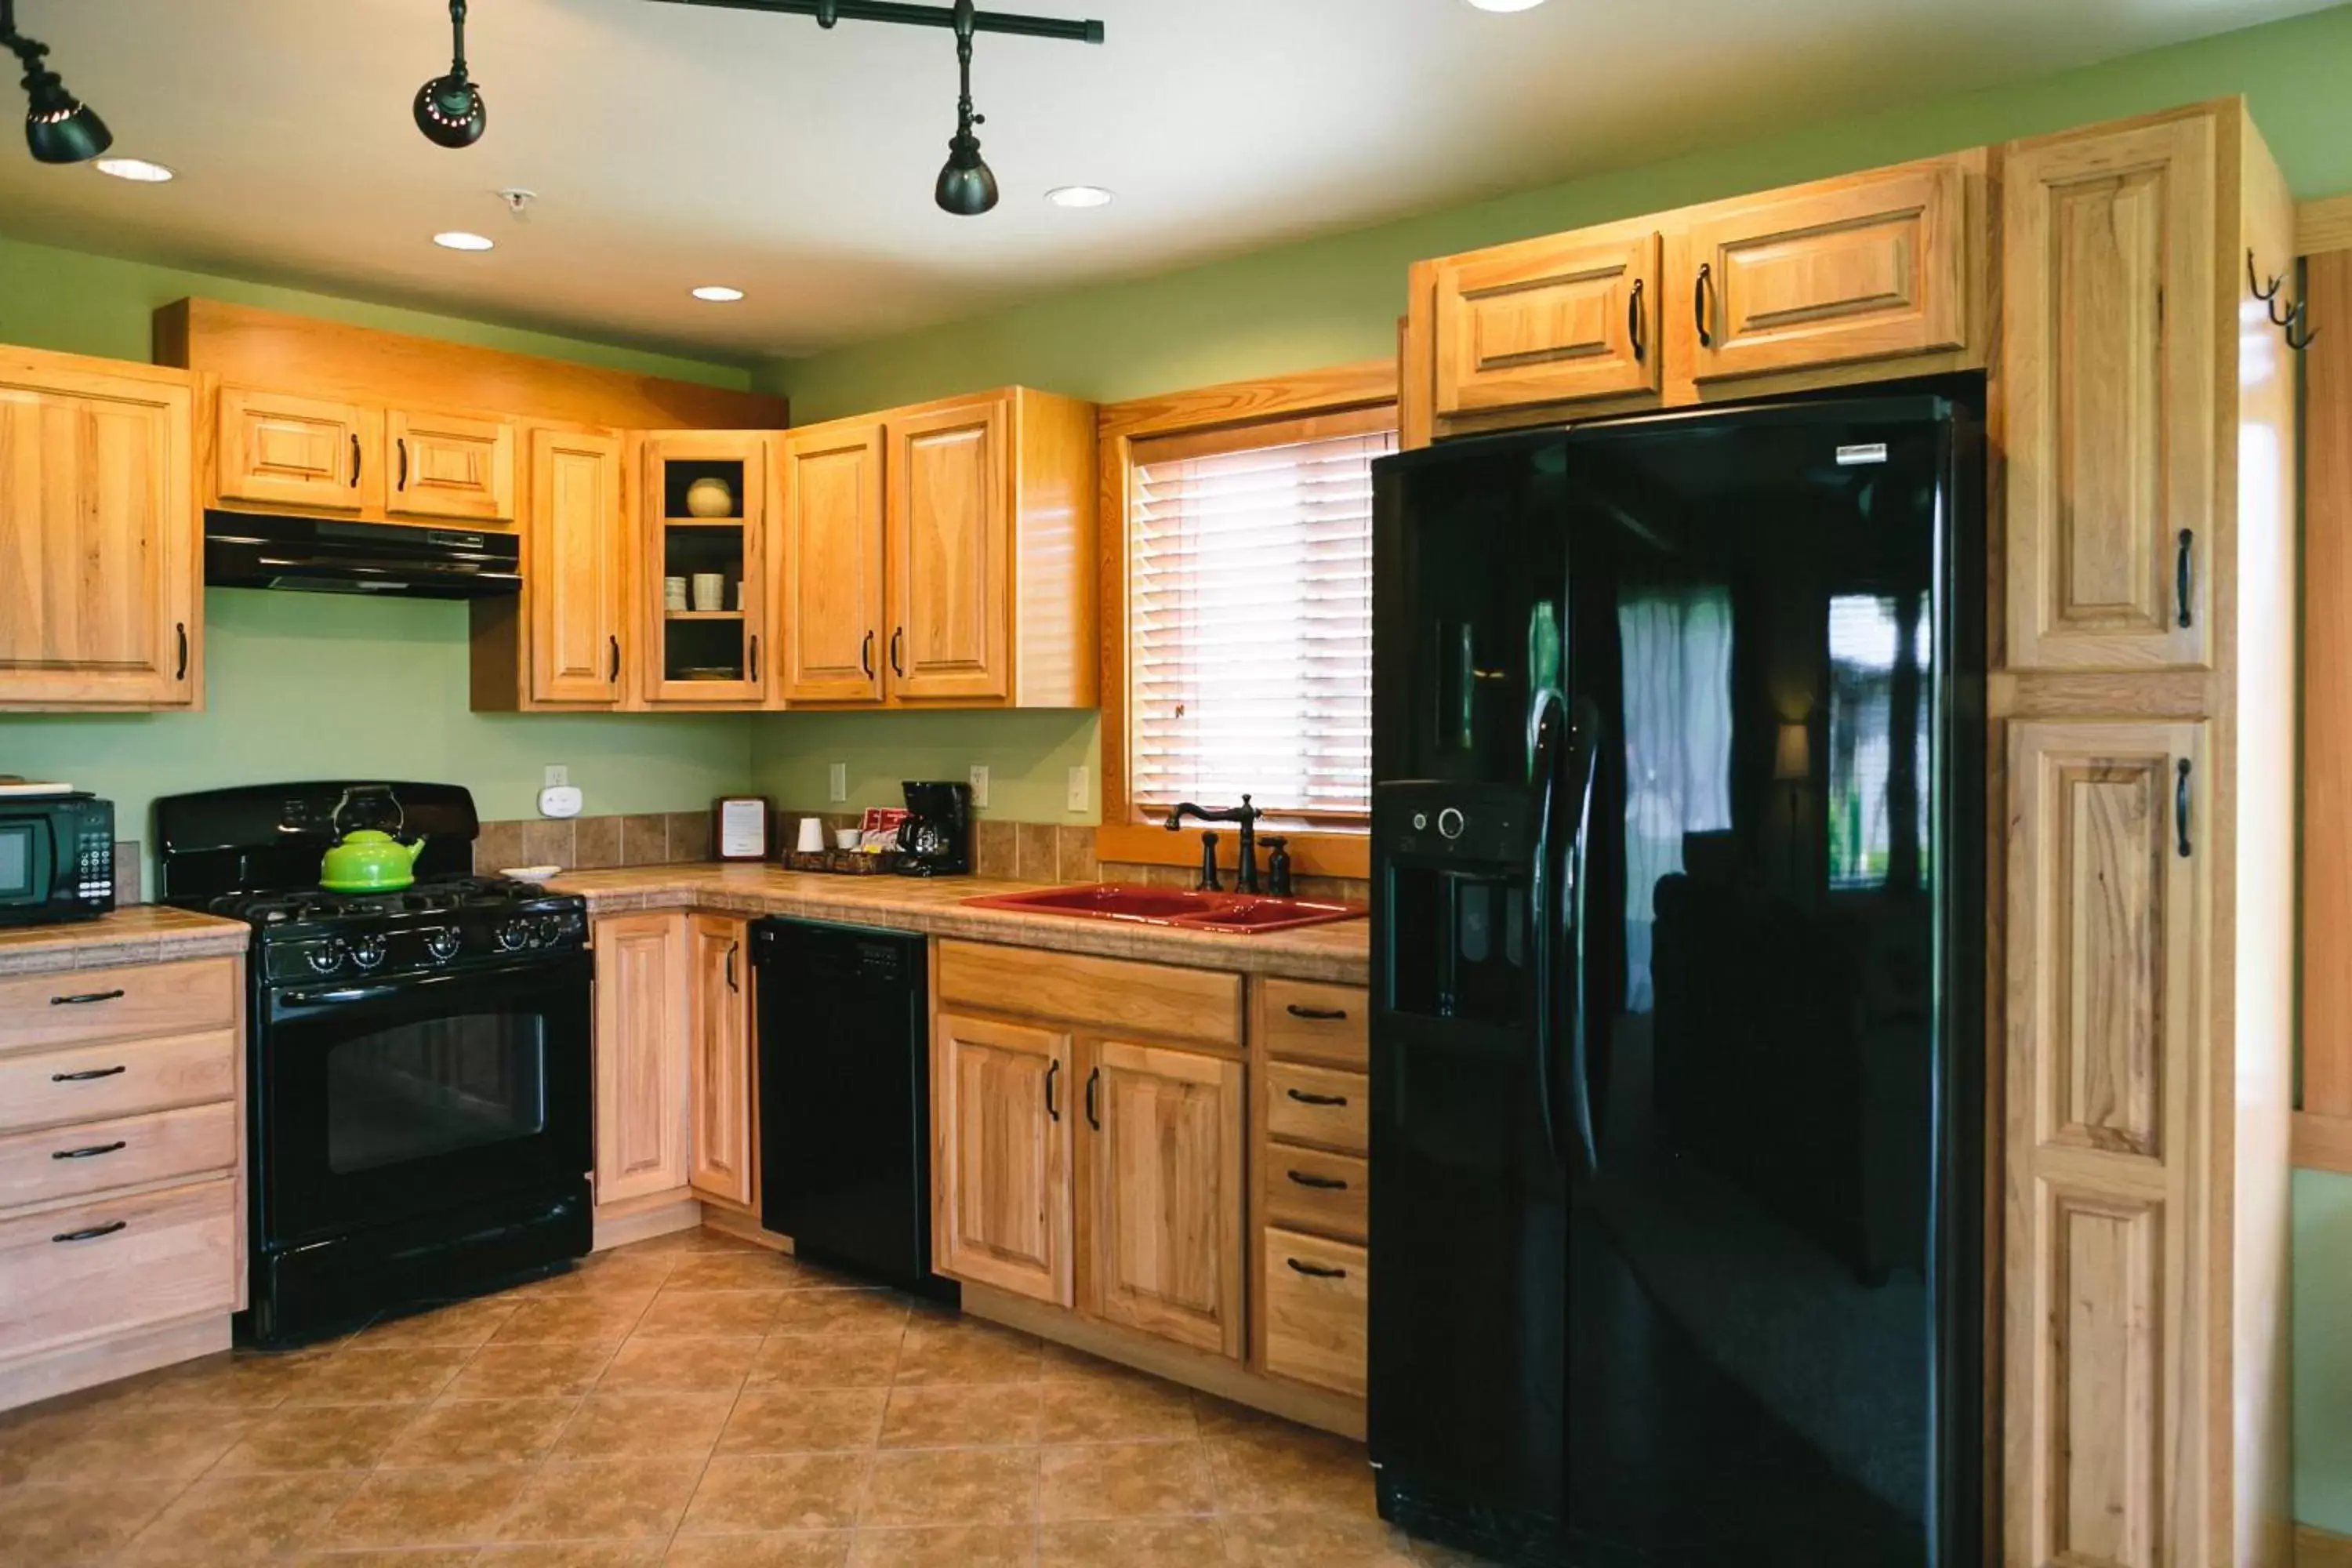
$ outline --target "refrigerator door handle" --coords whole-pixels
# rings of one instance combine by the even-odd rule
[[[1551,1068],[1556,1052],[1557,968],[1553,948],[1552,823],[1559,785],[1554,761],[1564,715],[1561,695],[1548,687],[1538,692],[1530,720],[1530,773],[1536,798],[1537,826],[1529,878],[1528,914],[1532,929],[1529,952],[1534,980],[1533,1062],[1536,1094],[1547,1152],[1553,1160],[1561,1158]]]
[[[1577,982],[1570,1030],[1570,1110],[1577,1141],[1588,1173],[1599,1170],[1599,1155],[1591,1110],[1587,1061],[1588,1010],[1586,1001],[1584,934],[1587,856],[1593,791],[1601,741],[1601,718],[1597,705],[1588,697],[1576,700],[1571,732],[1570,774],[1577,795],[1569,867],[1571,938],[1569,957]]]

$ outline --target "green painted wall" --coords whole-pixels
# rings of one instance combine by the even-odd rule
[[[2352,1301],[2352,1177],[2303,1170],[2295,1174],[2293,1242],[2294,1342],[2294,1489],[2297,1518],[2341,1533],[2352,1534],[2352,1333],[2346,1332],[2347,1303]]]
[[[790,713],[755,719],[752,762],[756,790],[791,811],[826,811],[902,805],[905,780],[965,780],[974,763],[991,768],[990,798],[985,816],[1016,821],[1083,824],[1098,820],[1100,772],[1095,766],[1097,717],[1092,711],[1051,710],[1018,713],[868,714]],[[1067,770],[1075,765],[1089,768],[1089,809],[1076,814],[1066,810]],[[845,804],[828,804],[827,768],[836,761],[847,766],[848,797]]]

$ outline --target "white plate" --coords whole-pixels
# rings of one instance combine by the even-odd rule
[[[559,866],[542,865],[528,867],[500,868],[499,874],[504,878],[526,882],[542,884],[561,874],[563,868]]]

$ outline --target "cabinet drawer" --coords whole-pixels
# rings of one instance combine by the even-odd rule
[[[1267,1088],[1265,1129],[1267,1137],[1360,1155],[1369,1152],[1369,1079],[1360,1074],[1278,1061],[1268,1063],[1265,1074]]]
[[[1361,1398],[1367,1391],[1369,1255],[1364,1247],[1269,1227],[1263,1232],[1264,1314],[1264,1371]]]
[[[1263,1031],[1266,1051],[1272,1057],[1361,1071],[1369,1068],[1368,1029],[1369,993],[1364,988],[1270,979],[1263,981]]]
[[[223,1178],[132,1197],[95,1202],[0,1223],[0,1359],[13,1358],[209,1310],[227,1313],[235,1306],[236,1258],[234,1180]]]
[[[0,1138],[0,1210],[231,1170],[238,1152],[239,1126],[234,1101],[226,1101],[145,1116],[72,1125]]]
[[[938,989],[941,1005],[957,1004],[992,1013],[1050,1018],[1094,1027],[1101,1032],[1194,1040],[1238,1048],[1242,1041],[1241,978],[1238,974],[1013,947],[943,941],[939,946]]]
[[[75,1049],[0,1057],[0,1131],[91,1121],[232,1099],[235,1094],[237,1043],[233,1029],[207,1034],[83,1047]]]
[[[25,976],[0,980],[0,1051],[147,1036],[173,1035],[233,1027],[239,1005],[236,960],[224,958]]]
[[[1362,1242],[1368,1237],[1369,1163],[1363,1158],[1271,1142],[1262,1145],[1261,1162],[1264,1217],[1271,1224]]]

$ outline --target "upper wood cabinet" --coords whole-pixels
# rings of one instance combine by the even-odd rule
[[[2217,235],[2216,124],[2199,116],[2041,142],[2014,153],[2004,172],[2003,269],[2009,573],[2007,664],[2015,668],[2124,668],[2207,665],[2216,534],[2214,510],[2223,438],[2217,406],[2216,263],[2229,264],[2235,285],[2234,247]]]
[[[530,504],[524,544],[525,581],[521,602],[493,608],[528,620],[530,698],[549,704],[615,704],[625,696],[625,645],[633,641],[627,613],[631,543],[623,493],[625,440],[613,433],[537,430],[530,435]]]
[[[1434,407],[1440,414],[1457,415],[1659,390],[1664,352],[1658,325],[1663,240],[1655,229],[1611,237],[1599,233],[1571,234],[1439,262],[1435,279],[1435,331],[1440,351],[1435,365]]]
[[[1004,400],[992,397],[891,420],[888,426],[891,470],[887,530],[889,660],[894,691],[907,699],[1003,699],[1010,695],[1009,624],[1012,616],[1007,441],[1010,411]]]
[[[685,1189],[689,1182],[689,975],[687,916],[681,912],[607,916],[594,921],[595,1199],[599,1205]]]
[[[328,513],[379,511],[383,504],[383,473],[374,459],[380,456],[382,420],[379,412],[352,405],[226,385],[218,393],[215,444],[215,498],[225,506],[258,503]]]
[[[0,708],[184,708],[197,703],[201,689],[201,524],[191,472],[193,391],[186,373],[12,349],[0,352],[0,560],[8,563],[0,593]]]
[[[767,619],[771,437],[765,432],[680,431],[648,433],[642,437],[643,496],[639,599],[642,609],[644,693],[652,704],[714,707],[758,705],[767,692],[765,653],[775,646]],[[667,591],[672,582],[685,590],[682,605]]]
[[[688,937],[693,994],[689,1036],[690,1184],[698,1194],[738,1206],[750,1206],[755,1193],[753,1108],[756,1102],[750,999],[751,972],[746,922],[740,918],[698,913],[689,918]]]
[[[514,492],[515,431],[511,423],[393,410],[386,415],[386,437],[392,451],[391,488],[386,502],[388,512],[402,516],[485,522],[509,521],[516,517]]]
[[[881,423],[859,421],[815,426],[788,433],[782,442],[785,470],[776,549],[787,612],[778,639],[784,653],[779,685],[785,702],[874,703],[884,698],[886,435]]]
[[[1071,1096],[1075,1090],[1070,1037],[1046,1029],[944,1013],[937,1017],[932,1052],[933,1240],[935,1266],[941,1273],[1066,1308],[1075,1303]]]

